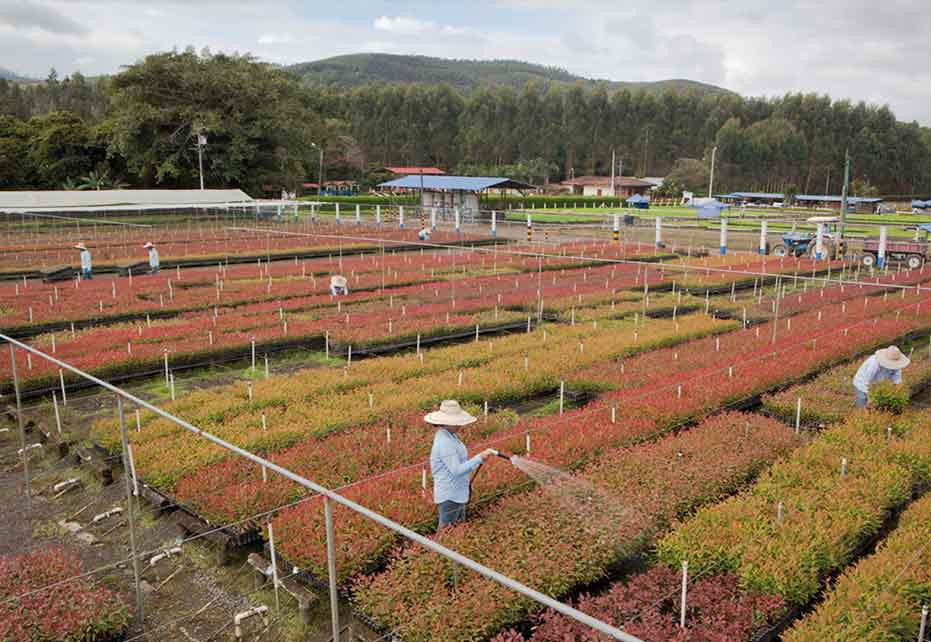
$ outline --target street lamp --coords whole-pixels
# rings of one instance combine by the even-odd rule
[[[203,149],[207,144],[207,140],[205,132],[206,130],[200,127],[196,127],[197,134],[197,139],[196,146],[198,154],[199,175],[200,191],[205,189],[204,183],[203,162]]]
[[[316,143],[312,142],[309,144],[319,150],[319,166],[318,189],[318,197],[322,195],[323,168],[323,155],[324,151],[322,146],[318,146]]]

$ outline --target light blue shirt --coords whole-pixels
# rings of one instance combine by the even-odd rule
[[[80,258],[81,268],[84,270],[91,270],[92,268],[91,253],[87,250],[80,250]]]
[[[430,464],[434,485],[434,503],[439,504],[445,501],[452,501],[463,504],[469,502],[469,483],[470,473],[482,463],[481,455],[477,455],[469,459],[465,445],[458,437],[444,428],[439,428],[435,434],[430,459]]]
[[[156,248],[153,247],[148,249],[149,262],[150,268],[154,270],[159,268],[159,256]]]
[[[886,380],[891,381],[896,384],[901,384],[902,380],[902,374],[901,369],[895,370],[885,368],[880,365],[875,354],[867,359],[858,369],[853,379],[853,386],[858,390],[867,394],[871,383]]]

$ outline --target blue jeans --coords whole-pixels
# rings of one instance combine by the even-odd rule
[[[855,403],[858,408],[863,408],[867,407],[868,399],[868,394],[856,388],[855,389]]]
[[[464,521],[466,516],[466,504],[452,501],[445,501],[438,504],[439,522],[438,527],[442,528],[449,525]]]
[[[82,278],[86,280],[91,280],[92,278],[92,269],[82,269]]]

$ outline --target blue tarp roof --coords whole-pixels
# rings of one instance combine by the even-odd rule
[[[651,200],[647,197],[639,194],[634,194],[626,199],[626,203],[635,203],[648,202]]]
[[[380,187],[418,189],[422,188],[432,190],[454,190],[476,192],[491,188],[534,189],[532,185],[504,177],[482,177],[439,175],[410,175],[379,184]]]
[[[924,208],[931,207],[931,201],[912,200],[911,205],[914,208]]]
[[[782,200],[785,194],[781,193],[746,192],[745,192],[731,192],[731,193],[723,195],[719,198],[742,199],[753,198]]]
[[[805,194],[801,195],[797,195],[795,199],[800,201],[819,202],[841,202],[842,198],[841,196],[826,195],[810,195]],[[849,196],[847,200],[849,204],[866,203],[875,203],[882,202],[884,199],[877,197],[861,197]]]

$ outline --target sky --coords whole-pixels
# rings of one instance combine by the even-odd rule
[[[113,73],[150,53],[189,46],[227,52],[251,53],[263,60],[287,65],[348,53],[377,52],[474,59],[516,59],[558,67],[586,77],[638,81],[685,78],[719,85],[746,96],[772,96],[792,92],[812,92],[890,106],[899,119],[931,125],[931,2],[924,0],[735,0],[716,2],[692,0],[504,0],[414,1],[342,0],[338,2],[279,0],[0,0],[0,66],[25,75],[44,78],[52,66],[62,75],[78,70],[87,75]]]

